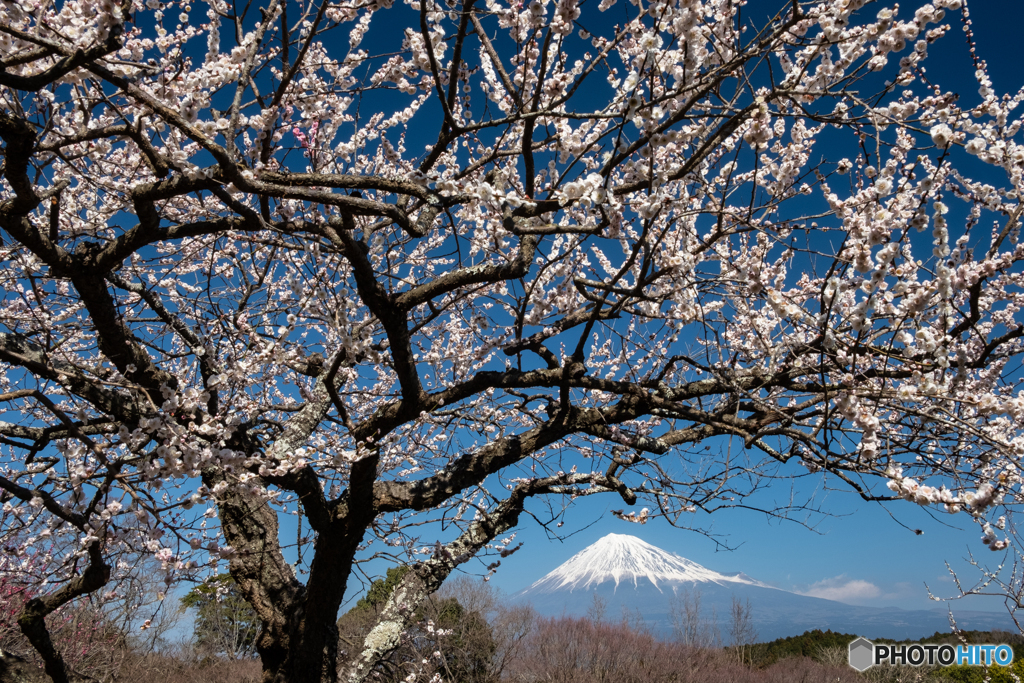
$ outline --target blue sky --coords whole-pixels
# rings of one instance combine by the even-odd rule
[[[959,574],[965,586],[973,586],[980,574],[965,561],[971,551],[984,566],[996,567],[1004,558],[1002,553],[991,553],[980,541],[980,530],[964,515],[952,516],[902,501],[885,506],[866,502],[849,492],[817,490],[816,503],[831,515],[808,518],[810,528],[793,521],[779,521],[747,510],[727,510],[693,521],[717,536],[715,540],[696,532],[674,528],[661,519],[640,526],[616,519],[609,511],[625,506],[618,497],[607,495],[578,500],[565,518],[561,539],[551,539],[544,529],[524,515],[515,541],[525,543],[520,551],[505,560],[491,582],[510,594],[527,586],[607,533],[627,533],[723,573],[740,571],[780,588],[861,605],[899,607],[909,609],[945,609],[945,605],[929,601],[925,585],[944,598],[956,593],[946,566],[947,561]],[[973,0],[971,10],[980,56],[988,62],[996,91],[1012,93],[1024,84],[1024,76],[1013,50],[1019,41],[1019,27],[1024,24],[1024,3],[1002,0]],[[954,27],[926,61],[927,70],[945,87],[962,92],[964,103],[977,100],[977,87],[958,13],[949,13],[946,21]],[[951,604],[952,608],[1002,610],[1002,599],[974,598]],[[751,0],[746,11],[751,18],[778,8],[781,0]],[[785,500],[791,493],[787,481],[778,481],[761,501]],[[793,484],[797,493],[807,494],[821,485],[819,479],[805,478]],[[371,575],[383,573],[387,565],[377,562],[362,566]],[[353,576],[347,598],[354,601],[363,591]],[[281,537],[294,540],[295,527],[285,520]],[[904,16],[921,3],[904,1]],[[393,25],[375,25],[373,30],[394,30]],[[482,571],[479,563],[471,563],[470,571]],[[876,3],[879,9],[892,3]]]
[[[973,584],[979,573],[965,561],[971,551],[978,561],[995,568],[1003,559],[1003,553],[992,553],[980,541],[980,533],[966,516],[930,515],[912,503],[901,501],[886,506],[866,502],[850,493],[831,491],[818,502],[832,513],[831,517],[818,518],[813,530],[794,522],[773,520],[746,510],[722,511],[705,520],[732,550],[723,550],[716,542],[699,533],[675,528],[660,519],[641,525],[618,520],[607,511],[623,507],[619,499],[607,495],[579,502],[561,531],[575,534],[561,541],[548,539],[537,523],[523,523],[515,542],[524,541],[522,550],[504,561],[492,581],[509,594],[525,587],[607,533],[628,533],[722,573],[741,572],[780,588],[859,605],[900,607],[906,609],[946,609],[942,604],[929,601],[925,583],[944,598],[956,592],[944,562],[949,562],[967,586]],[[978,598],[951,604],[952,608],[1002,610],[1002,600]]]
[[[952,516],[901,501],[884,506],[841,491],[819,491],[815,501],[832,515],[811,517],[812,529],[794,522],[774,520],[746,510],[726,510],[696,521],[718,535],[718,543],[701,534],[672,527],[661,519],[640,526],[615,519],[608,511],[624,507],[621,500],[611,495],[577,501],[561,530],[563,539],[550,539],[543,528],[524,517],[515,542],[524,541],[522,550],[505,560],[491,582],[509,593],[522,589],[607,533],[628,533],[720,572],[741,571],[777,587],[855,604],[920,609],[945,609],[946,604],[929,601],[925,583],[942,598],[957,594],[946,565],[947,561],[968,588],[981,576],[966,560],[971,552],[981,564],[994,568],[1005,559],[1003,553],[992,553],[981,542],[978,527],[965,515]],[[1022,2],[1002,0],[975,0],[969,5],[980,58],[987,60],[996,91],[1013,93],[1024,84],[1024,77],[1015,51],[1024,17]],[[959,13],[949,13],[946,20],[953,28],[925,63],[929,74],[944,87],[959,92],[969,107],[978,97]],[[974,598],[948,604],[955,609],[1004,610],[999,598]],[[777,0],[752,0],[745,11],[751,16],[779,8]],[[796,492],[807,494],[821,482],[804,479],[794,484]],[[790,492],[783,481],[766,497],[785,500]],[[908,16],[921,3],[905,3],[901,16]],[[727,544],[734,549],[723,551],[719,543]]]
[[[504,560],[492,583],[509,593],[522,589],[607,533],[628,533],[720,572],[743,572],[777,587],[857,604],[909,608],[943,608],[927,599],[926,582],[940,597],[956,594],[945,562],[958,571],[966,587],[974,584],[979,575],[965,560],[971,551],[981,563],[994,567],[1003,560],[1003,553],[991,553],[980,541],[978,528],[964,515],[950,516],[902,502],[886,506],[865,502],[851,493],[819,490],[816,502],[832,515],[809,518],[810,529],[796,522],[775,520],[746,510],[727,510],[693,521],[716,535],[716,541],[695,532],[674,528],[661,519],[640,526],[616,519],[609,510],[623,508],[622,500],[607,494],[577,501],[559,530],[563,537],[551,540],[545,530],[525,516],[515,539],[525,544],[519,552]],[[988,62],[996,91],[1012,93],[1024,84],[1019,56],[1020,26],[1024,25],[1024,4],[1016,0],[975,0],[970,4],[980,56]],[[977,85],[970,77],[972,70],[957,13],[950,13],[946,21],[955,27],[928,60],[927,67],[946,88],[961,89],[968,103],[975,99]],[[1002,600],[978,598],[951,605],[968,609],[1002,609]],[[782,0],[753,0],[748,5],[751,16],[780,7]],[[791,492],[784,481],[767,493],[765,500],[786,499]],[[805,478],[795,483],[798,493],[807,494],[821,481]],[[294,539],[294,528],[283,525],[282,536]],[[355,580],[350,587],[350,600],[361,593]],[[908,12],[920,3],[904,2]],[[723,552],[722,543],[734,549]]]

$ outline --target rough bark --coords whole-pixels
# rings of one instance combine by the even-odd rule
[[[49,683],[50,679],[45,672],[17,655],[0,649],[0,683]]]

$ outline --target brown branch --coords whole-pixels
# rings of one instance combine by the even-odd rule
[[[43,596],[34,597],[25,604],[17,618],[21,630],[44,660],[44,668],[48,676],[56,683],[69,683],[67,668],[62,656],[54,646],[45,622],[47,616],[77,598],[99,590],[110,580],[110,568],[103,559],[99,541],[95,541],[88,549],[89,563],[84,572],[54,592]]]

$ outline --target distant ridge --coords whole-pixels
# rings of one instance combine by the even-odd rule
[[[609,534],[572,556],[569,560],[512,597],[515,601],[531,603],[543,616],[587,615],[596,594],[607,609],[607,618],[618,619],[620,614],[641,615],[647,626],[664,636],[672,636],[671,606],[677,595],[700,593],[702,618],[708,622],[717,621],[724,643],[728,645],[728,621],[733,598],[751,602],[753,622],[761,641],[797,635],[815,629],[861,634],[870,637],[906,639],[950,631],[946,610],[904,610],[897,608],[861,607],[798,594],[770,586],[743,573],[722,574],[630,535]],[[979,630],[1014,629],[1013,622],[1006,613],[956,610],[955,614],[959,627]]]

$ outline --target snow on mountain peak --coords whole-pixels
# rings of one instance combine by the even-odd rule
[[[738,583],[762,586],[766,585],[741,575],[733,576],[722,575],[673,553],[658,548],[634,536],[614,533],[605,536],[574,556],[528,588],[525,592],[544,592],[566,589],[573,591],[578,589],[586,590],[610,580],[614,580],[616,588],[622,582],[630,583],[636,588],[640,579],[645,578],[661,591],[661,584],[676,584],[682,582]]]

